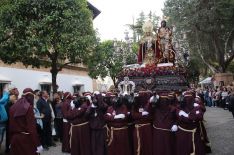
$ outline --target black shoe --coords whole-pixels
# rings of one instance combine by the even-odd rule
[[[5,154],[7,154],[11,151],[10,150],[9,148],[5,150]]]
[[[51,145],[51,146],[56,147],[57,146],[53,141]]]
[[[49,147],[45,145],[44,147],[43,145],[43,150],[48,151],[49,149]]]
[[[54,139],[53,137],[53,139],[56,143],[59,139],[55,137]]]

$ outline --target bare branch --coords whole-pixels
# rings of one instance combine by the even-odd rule
[[[225,61],[225,66],[227,67],[231,62],[234,58],[234,51],[232,51],[232,55]]]
[[[225,53],[227,53],[227,49],[228,43],[232,34],[234,30],[234,26],[228,35],[226,40],[225,41]]]
[[[63,64],[59,67],[59,71],[63,70],[61,69],[68,65],[71,64],[72,64],[72,62],[68,62]]]
[[[211,73],[216,73],[217,71],[214,67],[207,62],[202,54],[201,49],[201,45],[199,41],[198,35],[197,34],[197,30],[196,32],[196,39],[198,44],[197,45],[199,55],[201,58],[204,64],[208,66],[207,67],[213,72]]]
[[[197,24],[195,24],[196,30],[200,31],[207,34],[211,34],[212,32],[213,31],[209,31],[199,28],[201,27]]]

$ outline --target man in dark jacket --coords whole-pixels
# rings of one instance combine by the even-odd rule
[[[52,145],[52,132],[51,123],[52,117],[51,112],[52,112],[49,104],[51,104],[48,101],[49,97],[48,93],[46,91],[42,91],[41,93],[41,97],[40,98],[37,102],[37,107],[41,114],[42,116],[43,114],[44,118],[42,118],[43,123],[43,127],[42,144],[44,149],[48,149],[48,147]]]

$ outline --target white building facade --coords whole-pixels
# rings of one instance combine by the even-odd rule
[[[27,69],[23,66],[18,64],[10,66],[2,63],[0,63],[0,92],[2,92],[2,90],[5,84],[10,84],[18,88],[18,89],[21,95],[23,89],[28,88],[30,88],[34,90],[38,89],[41,90],[46,90],[51,93],[52,88],[51,87],[52,81],[51,74],[48,69],[44,68],[39,69],[27,68]],[[68,91],[72,93],[80,93],[90,91],[88,92],[92,92],[97,89],[96,88],[95,80],[94,80],[88,76],[88,72],[84,70],[82,72],[81,70],[63,69],[62,71],[58,73],[57,78],[58,91],[62,91],[64,92]]]

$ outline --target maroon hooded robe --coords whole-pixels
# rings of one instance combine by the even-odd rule
[[[135,126],[133,134],[134,148],[134,155],[152,155],[152,122],[151,107],[149,103],[147,100],[143,101],[144,97],[135,97],[135,102],[136,102],[132,111],[132,115],[134,122]],[[144,116],[142,115],[142,111],[146,111],[150,113],[149,114]]]
[[[36,155],[37,148],[40,144],[39,139],[36,128],[36,121],[33,110],[33,106],[27,101],[25,97],[20,98],[16,103],[11,106],[9,114],[9,123],[10,143],[11,146],[10,151],[10,155]]]
[[[62,106],[63,122],[63,131],[62,146],[62,152],[65,152],[70,153],[71,149],[70,148],[70,134],[69,136],[70,128],[70,124],[67,119],[69,110],[70,109],[70,105],[71,99],[65,99],[65,101],[64,101]]]
[[[179,129],[176,133],[176,154],[181,155],[205,155],[204,145],[203,144],[201,138],[199,130],[198,132],[199,122],[204,119],[203,118],[204,111],[201,106],[194,107],[194,97],[191,96],[193,95],[186,95],[185,97],[185,101],[184,106],[180,106],[178,110],[177,111],[177,121]],[[180,116],[179,115],[180,110],[182,110],[188,114],[189,114],[188,117]]]
[[[68,113],[67,118],[71,124],[70,135],[71,155],[91,155],[91,151],[90,132],[90,128],[88,120],[88,116],[87,118],[86,113],[88,106],[86,102],[85,101],[80,107],[72,109],[70,109]]]
[[[104,117],[104,115],[106,111],[108,106],[102,101],[103,99],[100,93],[99,95],[95,95],[95,107],[90,107],[89,109],[90,113],[89,120],[91,132],[91,145],[92,155],[107,155],[107,151],[106,136],[106,127],[105,129],[106,123]]]
[[[207,133],[205,126],[203,121],[205,120],[203,120],[199,122],[198,132],[199,132],[203,143],[205,148],[206,153],[211,153],[211,148],[209,139]],[[195,101],[197,103],[198,103],[202,111],[205,113],[206,109],[204,104],[199,96],[196,96]]]
[[[130,155],[131,153],[130,146],[128,138],[129,138],[128,131],[128,120],[126,116],[124,119],[114,119],[114,116],[120,114],[125,114],[123,115],[127,116],[127,110],[126,106],[122,104],[120,107],[115,108],[112,106],[108,108],[107,112],[104,116],[108,124],[109,129],[108,136],[108,155]]]
[[[175,138],[174,134],[171,130],[172,126],[175,125],[176,125],[176,117],[174,109],[170,104],[170,101],[169,101],[167,96],[160,96],[159,102],[158,102],[156,107],[154,108],[153,125],[153,155],[170,155],[174,154],[175,150],[174,151],[175,145]]]

